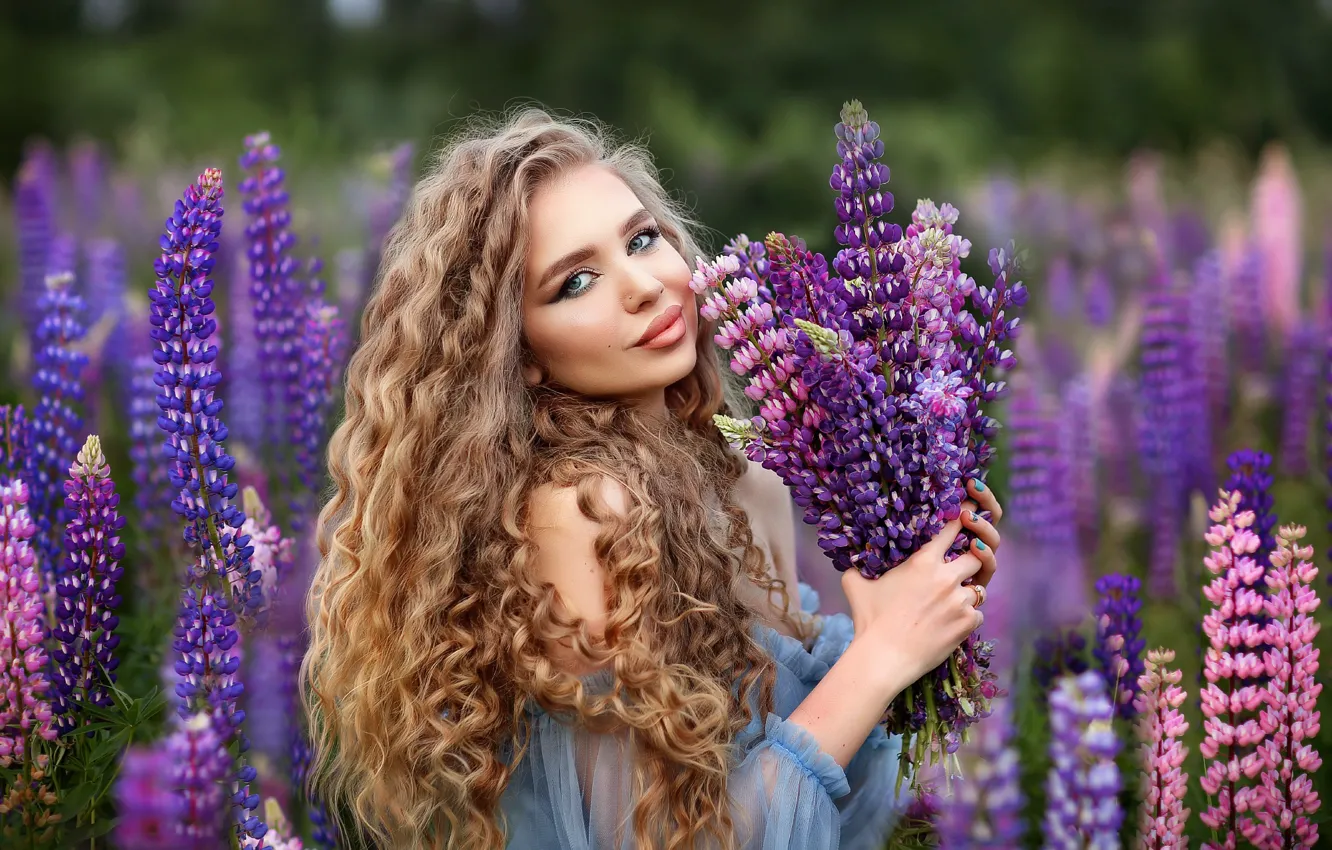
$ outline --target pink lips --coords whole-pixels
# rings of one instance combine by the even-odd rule
[[[678,305],[672,305],[651,321],[643,335],[635,344],[636,347],[649,343],[652,339],[673,326],[682,315],[682,307]]]

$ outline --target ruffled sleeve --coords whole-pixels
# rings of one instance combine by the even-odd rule
[[[754,633],[775,660],[777,669],[773,711],[754,719],[735,742],[737,762],[729,781],[732,813],[741,847],[749,850],[877,850],[891,831],[898,809],[893,803],[899,741],[876,729],[844,770],[803,727],[786,720],[849,645],[853,625],[844,615],[827,616],[811,652],[798,641],[761,626]],[[594,733],[551,717],[532,706],[532,738],[526,756],[517,765],[502,800],[511,850],[632,850],[632,833],[634,744],[627,734]],[[609,670],[582,679],[590,691],[611,687]],[[817,594],[801,583],[802,607],[811,612],[817,608]]]

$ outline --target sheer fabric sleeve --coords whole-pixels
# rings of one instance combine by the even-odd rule
[[[625,734],[591,733],[538,711],[533,714],[533,732],[529,750],[513,775],[502,800],[511,850],[630,850],[636,846],[633,839],[633,741]],[[757,717],[743,737],[754,738],[730,776],[731,810],[740,844],[745,850],[839,850],[841,838],[841,816],[833,800],[848,793],[846,773],[802,728],[769,713],[762,721],[762,737],[757,737]]]
[[[858,850],[881,847],[896,821],[898,808],[893,797],[900,740],[876,729],[844,771],[803,728],[786,719],[846,649],[852,632],[851,620],[840,614],[826,617],[811,651],[796,640],[761,626],[754,633],[776,661],[777,675],[773,711],[755,718],[735,742],[735,764],[729,782],[731,810],[740,844],[746,850]],[[627,734],[593,733],[531,707],[532,735],[527,753],[516,768],[502,801],[511,850],[633,850],[633,782],[634,744]],[[589,690],[610,688],[612,674],[608,670],[583,679]],[[800,599],[808,612],[817,608],[817,595],[802,584]]]

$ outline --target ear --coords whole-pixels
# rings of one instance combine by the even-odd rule
[[[540,367],[534,364],[528,363],[523,365],[522,370],[523,379],[527,386],[534,387],[541,383],[544,379],[544,374]]]

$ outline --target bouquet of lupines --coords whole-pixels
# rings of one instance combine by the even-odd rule
[[[746,421],[718,415],[717,426],[747,457],[779,473],[818,534],[820,546],[839,571],[856,568],[872,579],[902,562],[959,514],[967,478],[983,479],[994,450],[989,442],[999,426],[981,407],[1001,397],[1005,384],[990,379],[989,370],[1012,368],[1015,357],[1001,345],[1016,336],[1018,321],[1009,314],[1026,302],[1026,288],[1009,278],[1014,269],[1012,246],[989,253],[995,285],[983,288],[959,270],[971,244],[954,233],[957,209],[919,201],[906,230],[884,218],[893,208],[878,127],[856,100],[844,105],[836,131],[840,161],[832,171],[839,251],[831,263],[796,240],[773,232],[760,247],[741,235],[712,264],[700,260],[690,287],[706,297],[701,313],[718,324],[717,343],[730,352],[731,370],[747,378],[746,396],[759,404],[759,414]],[[904,691],[884,715],[889,730],[904,735],[903,759],[908,765],[954,753],[966,728],[986,713],[998,689],[988,667],[993,646],[972,636],[940,667]],[[969,541],[959,536],[952,551],[960,553]]]

